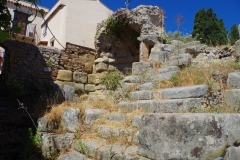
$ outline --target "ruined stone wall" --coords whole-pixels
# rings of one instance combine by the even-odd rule
[[[60,68],[72,71],[77,71],[81,72],[92,73],[93,66],[95,58],[95,50],[90,48],[85,47],[76,45],[75,44],[67,43],[66,48],[67,49],[63,52],[62,53],[60,59]]]
[[[163,10],[155,6],[149,6],[141,5],[136,8],[131,10],[127,9],[121,9],[116,12],[105,21],[104,21],[98,25],[95,40],[95,45],[96,51],[98,58],[106,57],[112,59],[110,62],[111,64],[121,70],[123,70],[128,67],[130,67],[133,62],[145,61],[148,59],[149,53],[154,44],[161,43],[162,41],[162,34],[164,31],[164,14]]]
[[[39,48],[34,45],[22,42],[12,40],[8,40],[1,44],[0,44],[5,50],[4,64],[3,73],[2,73],[6,81],[10,78],[12,78],[22,82],[38,80],[40,81],[43,80],[51,81],[52,80],[51,76],[51,72],[46,68],[48,67],[40,51],[39,52]]]
[[[61,53],[62,52],[58,49],[53,47],[45,46],[40,46],[38,47],[41,54],[45,61],[47,68],[49,71],[50,72],[51,70],[52,79],[55,80],[56,80],[57,74],[59,69],[62,69],[59,64]]]
[[[96,62],[96,51],[93,49],[73,44],[69,43],[67,43],[66,48],[66,50],[61,52],[60,58],[59,61],[59,65],[57,68],[57,72],[55,79],[55,83],[59,85],[63,90],[71,95],[70,97],[73,97],[75,93],[80,94],[85,93],[94,92],[101,89],[101,86],[99,85],[101,77],[105,76],[105,72],[108,68],[108,64],[101,63],[101,64],[96,66],[95,63],[98,64],[98,62]]]

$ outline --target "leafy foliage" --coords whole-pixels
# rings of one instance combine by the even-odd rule
[[[106,76],[101,79],[101,83],[105,85],[108,89],[112,90],[116,90],[119,85],[119,81],[123,78],[120,76],[120,72],[117,70],[109,70]]]
[[[4,42],[9,36],[13,36],[13,37],[22,30],[23,27],[26,27],[23,25],[15,26],[11,28],[11,24],[13,24],[13,20],[11,19],[11,15],[8,9],[7,4],[7,0],[1,0],[0,3],[0,43]],[[28,17],[32,16],[34,17],[30,22],[27,17],[26,21],[23,23],[26,25],[27,25],[33,22],[37,15],[37,13],[39,13],[43,16],[44,15],[44,11],[43,9],[39,9],[36,4],[39,0],[25,0],[30,3],[31,3],[31,6],[35,7],[36,11],[37,12],[33,13],[32,13],[30,8],[28,12]],[[21,5],[20,1],[22,0],[13,0],[16,8],[16,10],[21,11]]]
[[[24,160],[28,160],[39,159],[36,157],[41,157],[41,153],[40,146],[41,140],[38,134],[34,135],[33,130],[30,128],[29,127],[27,134],[26,132],[26,136],[22,138],[23,142],[21,143],[25,145],[19,150],[21,150],[20,155],[20,159]]]
[[[205,43],[205,44],[214,46],[219,45],[227,44],[228,41],[227,36],[227,31],[224,25],[223,19],[218,19],[216,14],[214,13],[212,8],[206,10],[203,8],[196,13],[194,21],[194,26],[192,34],[193,38],[195,38],[201,42],[201,43]]]
[[[239,38],[240,40],[240,37],[237,26],[236,24],[233,24],[231,28],[231,33],[230,31],[229,39],[232,46]]]

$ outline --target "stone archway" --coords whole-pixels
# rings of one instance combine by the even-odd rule
[[[125,70],[123,69],[127,67],[131,68],[133,62],[147,62],[152,47],[157,43],[162,43],[162,34],[164,30],[164,14],[163,10],[155,6],[145,6],[141,5],[136,8],[131,10],[125,9],[121,9],[116,12],[106,20],[99,24],[98,23],[97,31],[95,39],[95,46],[98,59],[105,57],[109,58],[109,66],[114,66],[120,70]]]

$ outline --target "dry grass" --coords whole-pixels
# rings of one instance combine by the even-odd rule
[[[78,136],[83,142],[88,141],[103,141],[103,145],[115,143],[119,143],[129,145],[133,145],[124,139],[109,138],[105,140],[99,136],[98,131],[98,126],[103,125],[113,129],[117,128],[120,129],[126,129],[130,128],[134,129],[133,134],[137,131],[132,125],[132,121],[135,116],[147,113],[141,109],[130,112],[127,110],[121,109],[123,110],[118,109],[117,104],[116,98],[110,95],[105,99],[99,99],[87,100],[86,96],[81,96],[81,103],[68,103],[66,102],[58,106],[52,107],[51,111],[44,116],[49,120],[57,120],[59,123],[61,116],[65,109],[70,108],[80,109],[81,113],[80,117],[83,122],[84,118],[85,109],[89,108],[96,109],[106,109],[107,112],[102,118],[95,121],[90,125],[87,125],[82,122],[81,128],[79,129]],[[210,88],[214,88],[215,83],[220,86],[223,92],[227,89],[226,84],[226,78],[229,72],[233,72],[240,69],[240,65],[233,62],[229,62],[215,61],[216,62],[205,64],[198,63],[198,65],[187,67],[181,70],[179,75],[176,75],[171,78],[171,80],[167,81],[166,80],[157,82],[154,88],[159,89],[175,87],[186,86],[190,86],[203,84],[207,84]],[[210,107],[199,109],[194,109],[189,112],[191,113],[236,113],[235,109],[224,106],[216,106],[214,107]],[[126,114],[126,119],[122,122],[116,122],[107,120],[106,117],[108,113],[121,113]],[[136,90],[136,86],[130,88],[126,94],[129,94],[130,91]],[[220,78],[214,79],[213,74],[217,72]],[[65,132],[61,128],[56,132]],[[180,110],[179,113],[183,113]],[[158,65],[154,67],[159,67]]]
[[[191,86],[195,85],[206,84],[210,86],[215,83],[222,83],[223,87],[226,89],[226,81],[228,73],[233,72],[240,69],[240,65],[234,62],[225,62],[220,60],[207,64],[201,63],[195,66],[193,66],[187,67],[181,70],[179,75],[174,75],[169,81],[163,80],[156,82],[156,88],[159,89],[176,87],[187,86]],[[217,72],[220,77],[219,78],[215,80],[213,78],[213,74]]]
[[[117,106],[113,98],[109,96],[105,100],[99,99],[83,100],[82,99],[80,103],[75,103],[65,102],[57,106],[53,106],[49,113],[47,113],[46,112],[45,117],[49,120],[59,119],[64,111],[68,108],[80,109],[81,113],[81,117],[84,117],[85,109],[89,108],[94,109],[105,109],[109,111],[110,112],[116,111],[117,110]]]
[[[80,132],[76,133],[78,138],[79,136],[83,142],[86,141],[100,141],[104,140],[98,135],[98,128],[100,125],[104,125],[108,127],[113,129],[115,128],[119,129],[123,129],[132,128],[132,121],[135,116],[140,115],[144,113],[144,111],[139,109],[131,112],[121,109],[121,110],[117,108],[117,104],[114,102],[116,102],[113,97],[109,95],[105,100],[99,99],[88,100],[87,101],[85,97],[82,98],[86,100],[83,100],[79,103],[73,103],[65,102],[57,106],[52,107],[51,111],[49,113],[45,114],[45,116],[48,120],[49,121],[54,121],[59,124],[58,128],[53,132],[58,133],[65,133],[65,132],[62,128],[60,123],[61,121],[61,116],[66,109],[69,108],[80,109],[81,113],[80,117],[81,121],[81,128],[80,126],[79,131]],[[95,121],[91,124],[84,124],[83,121],[85,117],[84,113],[86,108],[97,109],[103,109],[107,110],[106,114],[99,119]],[[107,120],[106,116],[110,113],[121,113],[126,114],[126,117],[125,121],[119,122],[112,121],[108,120]],[[116,143],[129,144],[129,142],[125,139],[107,138],[104,143],[107,144],[111,144],[112,142]],[[134,130],[133,134],[135,134],[137,130]]]

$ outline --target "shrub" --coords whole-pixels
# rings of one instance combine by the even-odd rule
[[[123,78],[119,75],[121,74],[120,71],[116,70],[108,70],[107,75],[101,79],[101,83],[105,85],[108,89],[112,90],[116,90],[119,85],[119,81]]]

